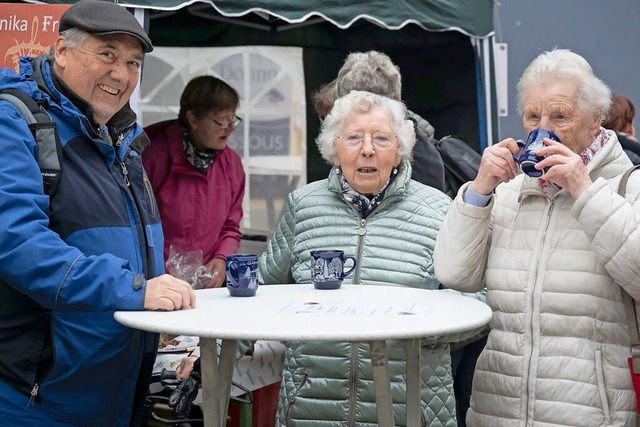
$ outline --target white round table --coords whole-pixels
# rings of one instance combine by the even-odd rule
[[[240,339],[289,341],[296,340],[361,342],[370,342],[379,425],[392,427],[394,422],[391,410],[390,383],[387,367],[385,339],[407,339],[407,426],[420,425],[420,361],[419,352],[421,338],[448,335],[482,328],[491,319],[491,310],[487,305],[474,299],[445,291],[433,291],[403,287],[354,285],[347,284],[336,290],[315,290],[311,284],[293,284],[289,285],[261,285],[255,297],[230,297],[226,288],[196,290],[196,308],[169,312],[147,311],[115,312],[115,320],[127,326],[142,330],[200,337],[202,364],[204,414],[206,426],[224,426],[229,399],[236,341]],[[222,350],[218,358],[215,339],[222,339]]]

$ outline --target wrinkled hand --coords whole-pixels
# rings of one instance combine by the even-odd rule
[[[187,356],[181,360],[179,365],[176,370],[176,379],[182,380],[186,378],[190,375],[194,368],[194,364],[198,357],[194,356]]]
[[[189,307],[194,308],[196,304],[195,295],[190,284],[184,281],[167,274],[165,274],[147,281],[144,305],[144,310],[161,310],[170,311],[177,310]]]
[[[215,258],[205,265],[206,269],[213,274],[213,277],[209,283],[204,286],[204,288],[218,288],[222,286],[226,279],[226,260],[218,258]]]
[[[518,167],[512,156],[518,154],[520,150],[514,138],[508,138],[485,149],[482,156],[479,169],[476,178],[470,185],[476,193],[483,195],[489,195],[500,183],[509,181],[517,175],[518,171]]]
[[[540,178],[551,182],[558,186],[565,188],[569,191],[574,199],[578,198],[592,183],[581,157],[577,154],[561,143],[545,138],[544,141],[545,147],[538,150],[536,154],[540,156],[547,156],[544,160],[538,163],[535,167],[540,170],[549,167],[548,171]]]

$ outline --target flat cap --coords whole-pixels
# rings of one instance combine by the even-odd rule
[[[153,48],[152,42],[136,18],[123,7],[110,1],[92,0],[81,0],[73,5],[62,15],[59,26],[59,33],[72,28],[76,28],[97,36],[105,35],[122,34],[134,37],[140,42],[144,53],[151,52]]]

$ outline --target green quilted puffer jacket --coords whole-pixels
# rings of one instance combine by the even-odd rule
[[[340,177],[334,167],[328,179],[312,183],[290,194],[279,224],[260,260],[260,272],[262,284],[311,283],[310,251],[317,249],[340,249],[358,258],[358,268],[344,280],[343,286],[354,286],[358,284],[406,286],[437,291],[439,284],[434,277],[432,256],[437,234],[451,201],[444,193],[411,180],[411,166],[404,161],[379,207],[365,219],[361,218],[352,204],[345,201],[341,193]],[[313,342],[290,342],[286,351],[277,415],[277,426],[373,426],[378,424],[368,344]],[[450,362],[450,343],[466,339],[469,334],[425,339],[421,353],[422,425],[456,427],[456,421]],[[405,401],[405,345],[398,341],[388,341],[387,346],[396,427],[406,425]]]

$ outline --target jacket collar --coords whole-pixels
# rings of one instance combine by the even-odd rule
[[[412,168],[408,161],[402,160],[398,167],[398,173],[395,179],[391,182],[386,190],[385,199],[396,194],[402,195],[406,189],[411,179]],[[331,170],[328,177],[328,189],[333,192],[340,194],[342,193],[342,188],[340,180],[340,173],[338,168],[335,165]]]

